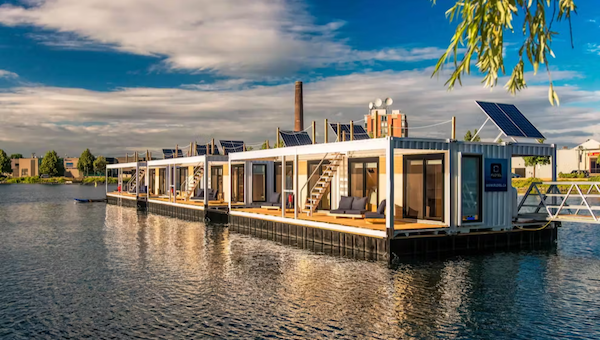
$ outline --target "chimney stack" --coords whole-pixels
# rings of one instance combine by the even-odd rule
[[[304,130],[303,115],[303,86],[301,81],[296,81],[295,84],[295,127],[294,131],[298,132]]]

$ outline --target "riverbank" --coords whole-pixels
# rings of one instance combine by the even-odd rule
[[[82,179],[80,178],[55,177],[49,178],[41,178],[38,176],[32,176],[30,177],[26,177],[8,178],[4,180],[0,181],[0,184],[69,184],[92,185],[98,183],[105,184],[105,177],[86,177]],[[108,178],[108,184],[117,184],[117,178]]]

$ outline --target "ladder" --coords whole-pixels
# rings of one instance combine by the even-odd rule
[[[198,185],[202,181],[204,174],[204,167],[202,166],[198,166],[194,168],[194,173],[191,182],[187,183],[188,179],[186,179],[186,180],[182,186],[183,189],[186,182],[187,184],[185,200],[189,201]]]
[[[333,177],[337,173],[338,169],[343,163],[343,154],[339,153],[336,153],[320,176],[317,182],[307,195],[307,198],[305,208],[308,216],[312,216],[313,213],[317,208],[324,195],[328,188],[330,188]],[[319,170],[320,165],[315,171]]]
[[[127,192],[130,192],[135,191],[136,186],[136,182],[137,174],[134,174],[127,183],[126,185],[127,187]],[[141,168],[139,169],[140,173],[140,181],[143,181],[145,174],[145,169]]]

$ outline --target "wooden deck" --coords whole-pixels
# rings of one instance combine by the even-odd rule
[[[379,224],[372,224],[363,219],[337,218],[327,215],[327,213],[315,212],[312,216],[308,216],[304,213],[298,212],[298,219],[302,220],[326,223],[374,230],[385,231],[386,229],[385,223]],[[416,223],[396,220],[394,224],[394,230],[408,230],[431,229],[447,228],[444,226],[436,224]],[[241,209],[236,209],[236,211],[278,217],[282,216],[280,210],[275,210],[259,208],[245,208]],[[294,215],[293,212],[286,212],[285,218],[293,219]]]

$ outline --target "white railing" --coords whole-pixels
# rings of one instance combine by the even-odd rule
[[[575,222],[585,222],[600,223],[600,214],[596,213],[600,210],[600,182],[568,182],[533,182],[530,186],[517,207],[518,217],[535,217],[546,216],[546,219],[553,220],[561,220]],[[527,198],[538,196],[539,202],[536,204],[527,203]],[[533,212],[529,211],[523,211],[522,208],[534,208]],[[548,186],[544,193],[541,187],[541,185]],[[581,202],[576,205],[572,204],[573,200]],[[590,215],[580,213],[586,212]],[[550,198],[550,203],[546,200]],[[571,204],[567,201],[571,200]]]

